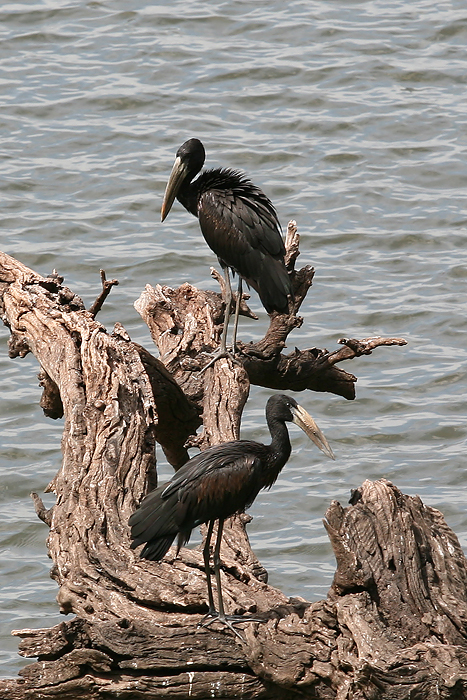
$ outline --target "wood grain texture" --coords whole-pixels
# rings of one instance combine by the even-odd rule
[[[55,275],[45,279],[11,258],[0,253],[0,291],[3,319],[13,335],[10,351],[17,359],[32,351],[38,360],[50,415],[64,411],[63,464],[48,488],[56,493],[56,505],[46,510],[37,494],[33,500],[39,517],[49,526],[48,548],[61,611],[77,616],[47,630],[19,630],[21,655],[37,660],[23,670],[20,679],[0,681],[0,698],[236,698],[333,698],[337,700],[462,698],[467,691],[467,565],[457,539],[439,513],[385,481],[363,483],[347,508],[333,502],[324,521],[337,557],[337,572],[327,600],[312,604],[301,599],[291,599],[267,584],[267,573],[251,550],[245,528],[250,516],[241,514],[227,523],[221,549],[223,589],[228,613],[250,612],[263,621],[243,624],[244,643],[223,629],[197,627],[208,607],[201,551],[183,549],[177,559],[171,549],[160,563],[141,561],[129,547],[128,518],[145,493],[156,484],[155,443],[160,442],[176,469],[187,458],[186,442],[204,447],[238,437],[241,415],[254,374],[248,362],[265,365],[256,371],[273,387],[275,367],[286,364],[281,381],[295,389],[310,361],[322,390],[334,391],[341,378],[335,362],[363,355],[398,339],[349,340],[336,352],[295,350],[296,363],[282,356],[283,344],[297,317],[272,316],[270,330],[258,349],[248,346],[238,363],[225,358],[200,375],[206,354],[217,347],[223,310],[220,297],[183,284],[177,291],[162,287],[146,288],[137,305],[159,350],[160,360],[133,342],[120,324],[110,334]],[[308,291],[311,271],[294,275]],[[203,433],[194,436],[202,418]]]

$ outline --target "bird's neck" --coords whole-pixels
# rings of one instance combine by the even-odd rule
[[[191,213],[198,218],[198,190],[195,183],[186,180],[182,185],[179,190],[177,197],[178,201]]]
[[[269,467],[271,478],[270,485],[276,481],[278,475],[290,457],[291,451],[291,445],[288,430],[286,426],[282,421],[274,420],[269,420],[268,425],[271,435],[271,442],[270,449],[271,459]]]

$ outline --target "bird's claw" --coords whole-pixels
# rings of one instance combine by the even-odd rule
[[[212,358],[199,372],[200,375],[204,373],[207,369],[214,365],[219,359],[225,358],[229,358],[233,363],[237,364],[241,364],[235,357],[235,355],[231,351],[227,350],[221,350],[215,354]]]
[[[197,627],[208,627],[214,622],[219,622],[232,631],[242,642],[247,641],[233,625],[248,622],[266,623],[266,620],[252,617],[248,617],[241,615],[228,615],[220,616],[218,612],[214,610],[215,611],[209,611],[202,620],[198,623]]]

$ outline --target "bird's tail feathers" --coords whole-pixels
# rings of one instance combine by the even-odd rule
[[[160,561],[169,549],[175,538],[175,534],[162,538],[156,540],[152,540],[148,542],[140,553],[140,557],[146,559],[154,561]]]
[[[139,556],[149,559],[158,560],[164,556],[174,540],[179,530],[175,520],[174,512],[177,499],[176,495],[172,498],[162,499],[161,496],[166,484],[153,491],[144,498],[139,507],[132,515],[129,520],[132,542],[130,548],[134,549],[143,543],[147,543]]]
[[[262,271],[256,285],[253,285],[256,289],[267,312],[271,313],[275,311],[282,313],[289,313],[289,300],[293,298],[293,291],[290,277],[282,261],[266,256],[263,260]]]

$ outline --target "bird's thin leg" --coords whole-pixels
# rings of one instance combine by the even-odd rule
[[[232,291],[229,272],[229,267],[224,267],[224,273],[226,288],[225,305],[224,324],[219,351],[220,354],[225,354],[227,351],[227,335],[229,322],[231,313]]]
[[[236,636],[240,638],[242,642],[246,642],[243,637],[234,627],[229,618],[226,617],[223,603],[220,570],[220,550],[223,526],[224,521],[221,518],[218,522],[218,529],[213,560],[218,596],[219,613],[209,611],[207,615],[200,624],[205,627],[209,626],[213,622],[217,620],[233,631]],[[212,597],[212,589],[209,593],[210,583],[208,585],[208,595],[211,602]],[[210,521],[208,535],[212,530],[213,521]],[[209,552],[205,557],[205,567],[207,558],[209,566]],[[205,621],[206,617],[211,617],[212,619]],[[206,553],[206,545],[204,551]]]
[[[208,593],[208,597],[209,607],[208,616],[217,616],[217,612],[215,608],[212,587],[210,567],[210,547],[214,524],[214,520],[209,521],[208,531],[206,537],[205,545],[203,550],[203,554],[205,569],[207,583]]]
[[[200,370],[200,374],[202,374],[218,360],[225,357],[229,357],[235,361],[231,352],[227,348],[227,337],[229,321],[231,315],[230,311],[232,299],[232,292],[228,267],[224,267],[225,287],[226,287],[225,298],[225,304],[224,325],[219,349],[208,363]]]
[[[225,615],[222,597],[220,579],[220,575],[218,567],[220,563],[220,558],[219,554],[222,535],[223,524],[224,520],[219,520],[218,525],[218,529],[214,554],[214,568],[218,592],[219,608],[219,613],[215,608],[213,596],[210,569],[210,544],[214,523],[212,519],[209,523],[205,546],[204,545],[203,553],[208,589],[209,610],[207,614],[200,623],[201,626],[209,626],[215,620],[220,620],[225,622]],[[207,621],[205,621],[209,618],[213,618]]]
[[[232,352],[235,354],[237,351],[236,341],[238,325],[240,306],[242,295],[242,278],[240,275],[239,278],[237,291],[237,295],[235,312],[232,339]]]
[[[214,567],[218,596],[218,604],[219,612],[214,611],[213,613],[209,612],[199,625],[206,627],[216,621],[220,622],[230,629],[236,636],[240,638],[242,642],[245,642],[244,637],[235,629],[234,624],[246,622],[266,622],[266,620],[241,616],[243,615],[226,615],[223,601],[220,570],[221,561],[220,556],[220,550],[224,520],[220,519],[218,522],[218,529],[213,558]],[[210,521],[209,529],[212,534],[212,527],[213,521]],[[208,596],[212,597],[212,589],[210,595],[208,587]],[[209,552],[207,557],[209,565]],[[212,619],[205,621],[209,617]]]
[[[220,557],[220,550],[224,520],[220,519],[218,522],[218,529],[216,541],[213,558],[214,570],[216,581],[218,597],[219,619],[225,622],[226,620],[222,594],[220,571],[220,566],[221,562]]]

